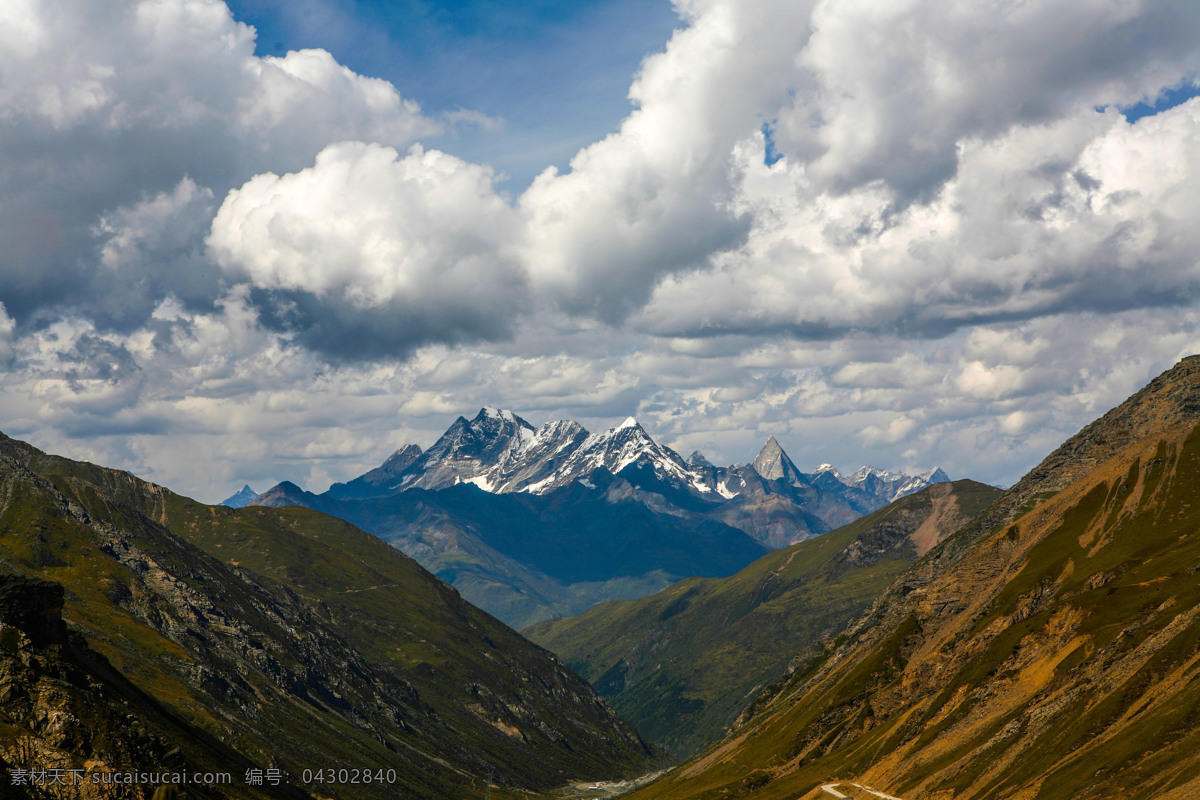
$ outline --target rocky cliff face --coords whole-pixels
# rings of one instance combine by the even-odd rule
[[[1040,800],[1116,800],[1149,797],[1183,800],[1200,793],[1200,615],[1200,586],[1195,569],[1200,557],[1200,358],[1190,357],[1065,443],[993,505],[899,578],[879,600],[820,656],[795,662],[792,675],[764,695],[729,740],[637,798],[711,797],[734,791],[757,798],[817,798],[820,784],[832,779],[853,779],[902,798],[1036,798]]]
[[[239,771],[238,785],[221,790],[213,784],[196,783],[187,787],[190,797],[215,798],[230,794],[241,797],[269,796],[299,798],[307,796],[291,787],[256,789],[244,786],[244,772],[252,763],[191,727],[121,676],[105,658],[90,648],[83,636],[68,629],[61,615],[65,591],[62,585],[15,575],[0,576],[0,735],[0,760],[5,768],[5,797],[140,800],[159,785],[167,785],[174,775]],[[161,777],[138,785],[114,781],[115,776],[136,770],[157,773]]]

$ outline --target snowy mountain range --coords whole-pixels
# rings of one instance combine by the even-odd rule
[[[338,498],[380,496],[416,488],[437,490],[468,482],[490,493],[525,492],[542,495],[578,481],[586,485],[599,468],[615,476],[631,466],[650,472],[657,481],[715,504],[758,489],[754,480],[746,481],[750,469],[763,481],[779,481],[796,488],[810,487],[842,494],[853,489],[851,507],[878,502],[877,508],[933,484],[950,480],[939,467],[915,476],[864,466],[847,479],[828,463],[807,474],[799,470],[772,435],[751,464],[715,467],[697,450],[686,461],[673,450],[656,442],[632,416],[603,432],[592,434],[573,420],[552,421],[536,428],[512,411],[485,407],[471,421],[460,416],[427,452],[412,443],[396,451],[383,465],[348,483],[333,485],[328,494]]]

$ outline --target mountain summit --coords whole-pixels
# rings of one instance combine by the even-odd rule
[[[792,485],[806,485],[810,483],[808,477],[802,474],[779,444],[772,434],[753,461],[753,466],[762,478],[769,480],[783,480]]]
[[[259,495],[247,483],[238,492],[217,504],[232,508],[241,508],[253,502]]]

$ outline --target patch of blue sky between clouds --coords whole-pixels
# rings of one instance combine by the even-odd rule
[[[631,110],[627,92],[644,56],[663,49],[673,30],[681,24],[668,0],[583,0],[573,3],[534,0],[518,3],[495,0],[398,0],[226,0],[236,18],[258,29],[257,54],[282,56],[291,49],[324,48],[357,73],[390,80],[404,97],[417,101],[425,113],[434,117],[467,109],[504,122],[499,126],[456,125],[443,136],[424,142],[465,159],[490,165],[507,178],[499,187],[515,193],[523,190],[536,174],[552,164],[564,172],[576,151],[614,131]]]
[[[1128,122],[1133,123],[1140,119],[1156,115],[1178,106],[1200,95],[1200,85],[1193,80],[1184,80],[1178,87],[1165,89],[1151,102],[1141,102],[1127,106],[1118,106],[1118,110],[1123,114]],[[1102,113],[1107,107],[1099,105],[1096,110]]]
[[[764,140],[764,164],[769,167],[773,165],[783,158],[783,155],[777,148],[773,133],[774,133],[773,124],[768,122],[762,122],[761,130]]]

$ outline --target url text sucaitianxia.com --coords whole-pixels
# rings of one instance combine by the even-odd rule
[[[79,769],[33,769],[13,768],[10,772],[10,784],[16,786],[49,787],[53,786],[104,785],[232,785],[232,774],[220,772],[203,772],[95,771]]]

